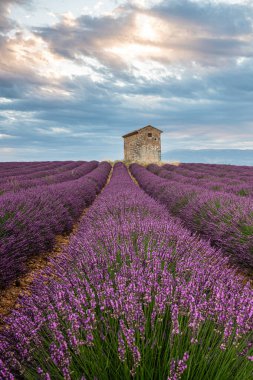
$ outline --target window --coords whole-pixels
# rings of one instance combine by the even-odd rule
[[[148,137],[152,137],[152,133],[148,133]]]

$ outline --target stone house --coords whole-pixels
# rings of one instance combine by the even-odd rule
[[[161,136],[162,131],[148,124],[146,127],[134,131],[122,136],[124,139],[124,161],[138,162],[153,163],[161,161]]]

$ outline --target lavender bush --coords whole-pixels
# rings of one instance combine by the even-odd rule
[[[23,190],[15,194],[11,193],[3,195],[0,199],[0,287],[5,287],[19,275],[25,271],[27,259],[32,255],[37,255],[44,251],[51,249],[54,243],[56,234],[61,234],[70,230],[75,220],[77,220],[84,208],[90,205],[106,182],[111,167],[109,163],[104,162],[90,173],[76,180],[51,185],[47,185],[34,187],[28,190]]]
[[[227,266],[227,258],[188,231],[174,218],[169,216],[166,208],[155,201],[134,184],[123,165],[118,163],[114,168],[112,179],[103,192],[95,201],[81,222],[80,228],[71,241],[63,257],[54,259],[51,267],[44,271],[31,288],[32,295],[23,297],[20,301],[20,306],[6,321],[7,326],[0,334],[0,372],[5,379],[21,378],[26,379],[82,380],[87,379],[171,379],[250,380],[252,373],[252,338],[253,292],[250,284],[245,282],[233,269]]]

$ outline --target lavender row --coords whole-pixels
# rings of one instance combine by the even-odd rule
[[[16,172],[11,172],[13,171],[8,172],[4,171],[0,179],[0,185],[3,186],[17,183],[18,185],[20,181],[26,181],[46,177],[52,175],[58,174],[65,171],[65,170],[72,169],[81,165],[81,162],[61,162],[53,163],[55,162],[49,163],[41,162],[39,166],[33,167],[32,169],[27,168],[27,171],[25,171],[25,168]]]
[[[178,221],[168,215],[167,209],[155,201],[134,184],[123,165],[116,163],[111,181],[87,212],[63,257],[53,260],[52,265],[36,280],[31,289],[32,295],[23,297],[20,301],[20,307],[6,320],[7,326],[0,336],[0,373],[7,380],[21,377],[25,379],[67,380],[96,379],[102,380],[131,379],[164,379],[172,380],[183,379],[194,380],[198,379],[249,380],[251,375],[253,294],[250,284],[243,284],[242,278],[232,269],[227,267],[227,258],[181,226]]]
[[[252,199],[247,197],[243,198],[235,195],[218,192],[209,191],[199,187],[161,178],[157,176],[138,164],[131,164],[131,172],[145,191],[154,198],[166,206],[171,213],[181,218],[185,226],[191,230],[199,233],[217,247],[221,248],[229,254],[232,262],[238,263],[247,269],[252,270],[253,266],[253,206]]]
[[[28,189],[35,186],[51,185],[52,184],[57,183],[74,180],[79,178],[87,174],[93,170],[98,166],[98,161],[92,161],[90,162],[76,162],[69,164],[63,166],[65,167],[58,168],[55,170],[49,170],[33,174],[33,178],[27,179],[23,179],[23,176],[17,180],[15,176],[11,181],[8,181],[0,186],[0,195],[9,191],[19,192],[22,189]]]
[[[33,167],[31,166],[35,166],[40,162],[32,161],[34,162],[31,161],[27,162],[0,162],[0,170],[8,170],[19,169],[23,167],[29,167],[27,166]]]
[[[183,168],[194,171],[194,172],[205,173],[209,172],[210,174],[214,173],[214,174],[218,173],[221,176],[232,176],[236,175],[248,177],[253,175],[253,167],[251,166],[243,166],[229,165],[213,164],[191,163],[183,163],[179,165]]]
[[[242,170],[233,171],[231,172],[228,168],[227,170],[218,168],[214,169],[205,168],[200,171],[198,170],[194,170],[195,166],[191,167],[186,167],[182,164],[177,165],[165,164],[162,168],[188,177],[192,177],[199,180],[209,180],[207,179],[214,180],[218,180],[224,183],[232,184],[235,183],[244,183],[251,182],[253,178],[253,173],[246,172],[246,173]]]
[[[248,176],[246,177],[242,177],[237,174],[234,178],[221,175],[217,173],[213,173],[210,175],[207,173],[202,173],[196,172],[192,170],[186,169],[182,165],[177,166],[166,164],[162,167],[152,164],[147,167],[147,169],[163,178],[174,180],[178,182],[185,183],[201,187],[209,190],[216,191],[220,191],[237,195],[242,196],[248,196],[253,197],[253,177]]]
[[[59,162],[37,162],[36,165],[27,165],[27,164],[21,167],[14,168],[10,170],[8,170],[3,168],[1,171],[1,178],[4,179],[4,178],[8,179],[8,177],[24,176],[28,176],[31,174],[36,173],[36,171],[47,170],[57,168],[59,168],[69,162],[61,162],[57,161]]]
[[[111,166],[106,162],[101,164],[89,174],[76,180],[47,186],[40,186],[27,190],[21,191],[16,194],[11,193],[4,195],[0,198],[0,287],[4,288],[12,282],[17,276],[26,271],[26,262],[31,255],[37,255],[44,251],[51,249],[54,243],[56,235],[69,231],[82,212],[84,208],[91,204],[104,185],[108,176]]]
[[[14,174],[13,172],[8,173],[4,173],[1,177],[0,183],[2,184],[27,180],[30,180],[38,178],[46,177],[52,175],[58,174],[65,171],[69,169],[73,169],[79,166],[85,162],[79,161],[70,162],[66,162],[48,163],[45,165],[44,161],[38,166],[37,166],[31,170],[28,170],[28,172],[22,171],[20,171]]]
[[[232,181],[243,182],[252,181],[253,177],[253,168],[248,166],[246,170],[244,167],[237,166],[235,170],[226,165],[218,165],[212,168],[212,165],[206,164],[203,166],[198,167],[198,165],[182,163],[178,165],[164,164],[163,168],[170,171],[175,171],[187,176],[192,176],[197,179],[208,178],[215,178],[225,182],[226,181]]]
[[[43,162],[37,161],[33,161],[35,162],[0,162],[0,173],[6,173],[10,171],[17,171],[25,169],[28,170],[29,168],[29,170],[38,166],[42,164],[49,164],[49,161],[41,161]],[[51,161],[52,165],[53,164],[57,163],[57,161]]]
[[[232,178],[232,177],[221,176],[217,173],[208,174],[208,172],[202,173],[196,172],[192,170],[188,169],[180,165],[178,166],[167,164],[161,167],[155,164],[151,164],[146,168],[150,171],[158,175],[163,178],[174,180],[181,183],[187,183],[193,185],[199,186],[209,190],[218,191],[223,191],[229,193],[242,196],[253,196],[253,176],[243,177],[237,175]]]

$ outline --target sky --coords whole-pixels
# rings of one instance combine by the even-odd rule
[[[123,142],[122,135],[150,124],[164,131],[162,138],[162,151],[168,155],[171,150],[226,149],[253,149],[253,0],[108,0],[104,1],[88,0],[0,0],[0,161],[123,159]]]

